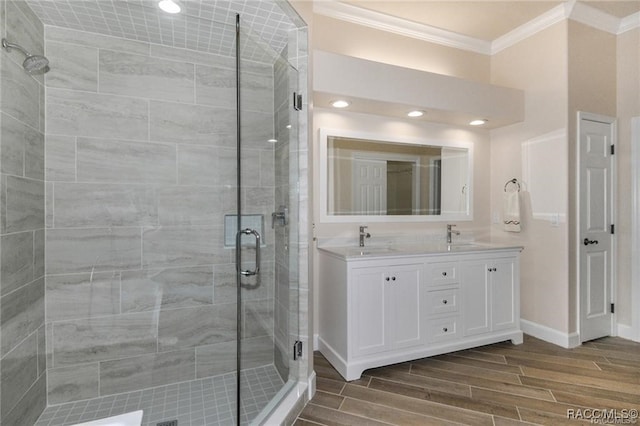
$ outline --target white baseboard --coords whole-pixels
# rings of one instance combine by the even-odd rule
[[[634,341],[640,341],[640,340],[636,339],[636,336],[633,327],[627,325],[621,324],[617,324],[617,336],[626,339]]]
[[[317,333],[313,335],[313,350],[316,351],[318,350],[319,346],[319,336]]]
[[[308,389],[307,387],[308,394],[308,398],[309,402],[312,399],[316,392],[316,376],[317,378],[315,371],[312,371],[312,372],[308,379]]]
[[[581,344],[578,332],[570,333],[565,333],[549,327],[527,320],[521,319],[520,324],[521,328],[524,333],[545,341],[566,348],[573,348],[581,345]]]

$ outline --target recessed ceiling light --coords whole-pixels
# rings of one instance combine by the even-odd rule
[[[273,138],[269,139],[268,138],[267,142],[272,143],[277,143],[277,139]]]
[[[287,130],[288,129],[291,129],[293,127],[291,126],[293,125],[290,124],[286,125]]]
[[[180,5],[175,2],[176,1],[170,0],[161,0],[158,4],[159,8],[165,12],[167,13],[174,14],[180,13],[181,9]]]
[[[349,106],[350,104],[351,103],[345,100],[336,100],[331,103],[331,105],[335,108],[345,108]]]
[[[420,117],[424,115],[424,111],[418,110],[414,110],[407,113],[407,116],[412,117]]]
[[[473,126],[479,126],[487,123],[489,121],[485,119],[477,119],[472,121],[469,124]]]

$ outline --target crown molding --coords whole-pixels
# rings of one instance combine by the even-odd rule
[[[640,12],[634,14],[621,19],[601,11],[576,0],[572,0],[557,6],[515,29],[491,42],[430,26],[414,22],[344,3],[337,0],[314,1],[313,9],[314,13],[368,27],[445,46],[487,55],[492,55],[518,43],[551,26],[566,19],[570,19],[615,35],[640,27]]]
[[[494,40],[491,46],[491,55],[495,54],[526,39],[543,30],[551,26],[568,18],[573,7],[573,3],[561,4],[544,13],[504,35]]]
[[[589,6],[584,3],[575,3],[573,8],[569,17],[570,19],[611,34],[617,34],[620,26],[621,19]]]
[[[640,12],[636,13],[628,16],[622,19],[619,26],[617,34],[621,34],[628,31],[638,28],[640,28]]]
[[[487,55],[491,53],[491,43],[487,41],[426,25],[413,22],[381,13],[333,0],[314,2],[314,13],[341,20],[413,38],[437,44]]]

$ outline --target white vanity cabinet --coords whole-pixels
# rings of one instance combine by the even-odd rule
[[[318,348],[346,380],[357,380],[366,369],[507,340],[517,344],[522,343],[522,333],[519,328],[519,248],[514,248],[447,253],[397,253],[371,254],[327,249],[319,249],[319,325]]]
[[[351,353],[353,357],[409,347],[421,344],[420,325],[419,286],[422,264],[391,264],[379,267],[354,267],[351,271],[348,299],[350,300],[348,318],[349,323],[352,324]]]
[[[512,256],[471,260],[461,265],[461,279],[463,296],[464,328],[463,332],[464,336],[470,336],[508,329],[515,327],[518,321],[516,317],[517,300],[519,293],[517,288],[519,271],[517,259]]]

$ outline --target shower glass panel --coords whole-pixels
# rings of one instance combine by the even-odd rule
[[[236,26],[187,15],[169,18],[150,11],[145,2],[126,2],[132,15],[152,15],[173,29],[157,40],[139,41],[59,27],[47,28],[44,45],[52,67],[46,78],[46,287],[47,407],[38,426],[72,424],[143,409],[145,425],[178,419],[179,426],[248,423],[266,414],[287,385],[298,378],[292,348],[298,334],[297,266],[298,262],[297,149],[297,118],[291,102],[297,74],[282,55],[248,33],[241,34],[239,83],[241,108],[237,115]],[[238,274],[236,236],[238,227],[254,229],[260,236],[259,272],[255,275]],[[252,233],[241,237],[240,270],[256,270],[256,239]],[[186,28],[198,29],[190,36],[167,41],[164,37]],[[237,144],[239,118],[241,140]]]
[[[260,232],[260,259],[259,272],[254,275],[240,275],[240,330],[239,334],[240,358],[240,418],[242,423],[259,420],[274,406],[268,401],[281,393],[298,380],[293,359],[293,346],[298,335],[298,286],[297,271],[298,257],[297,146],[298,114],[293,107],[293,94],[298,80],[297,72],[282,55],[288,52],[275,52],[246,29],[240,22],[240,159],[241,181],[240,202],[241,228],[253,228]],[[256,269],[256,237],[244,234],[241,240],[241,270],[251,271]]]

